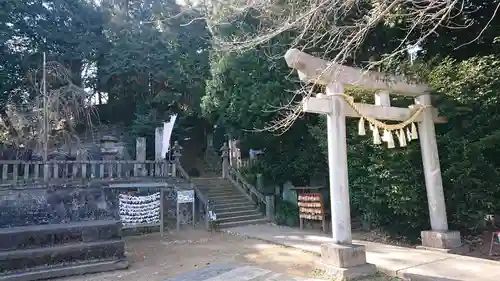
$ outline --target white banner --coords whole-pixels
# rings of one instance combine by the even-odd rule
[[[164,158],[169,151],[170,147],[170,141],[172,133],[176,119],[177,115],[171,115],[170,120],[169,122],[164,122],[163,130],[162,147],[162,159]]]

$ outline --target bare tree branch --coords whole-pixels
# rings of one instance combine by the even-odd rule
[[[33,87],[35,94],[35,98],[26,100],[22,105],[9,105],[9,109],[15,121],[18,131],[21,132],[15,141],[19,144],[23,144],[27,147],[33,148],[37,151],[41,151],[43,143],[44,135],[48,133],[50,145],[55,147],[68,146],[72,143],[79,142],[75,127],[78,124],[85,124],[87,128],[92,128],[95,111],[89,102],[90,100],[90,94],[84,91],[84,89],[73,84],[69,70],[59,63],[54,61],[48,61],[46,65],[47,102],[46,107],[48,111],[48,121],[49,127],[44,132],[43,108],[44,110],[41,75],[42,69],[32,69],[27,74],[27,78]]]
[[[342,64],[353,57],[376,27],[382,24],[395,25],[404,29],[402,38],[394,38],[400,42],[393,50],[389,50],[385,55],[370,62],[365,67],[369,69],[407,53],[408,47],[423,44],[431,35],[435,35],[440,28],[469,28],[473,22],[467,19],[466,15],[473,12],[470,1],[460,0],[371,0],[367,1],[355,0],[334,1],[330,0],[214,0],[202,1],[197,7],[204,12],[216,46],[222,51],[240,51],[257,47],[287,32],[295,35],[290,48],[322,50],[320,56],[333,62]],[[301,104],[291,102],[276,109],[281,117],[264,129],[277,132],[287,130],[301,114]],[[217,33],[217,28],[229,24],[237,26],[237,15],[250,14],[261,22],[257,30],[250,33],[241,31],[238,36],[227,37]],[[297,94],[308,98],[312,93],[312,87],[305,86],[294,94],[291,100],[296,100]],[[495,16],[500,5],[499,3],[489,22],[472,42],[479,38]]]

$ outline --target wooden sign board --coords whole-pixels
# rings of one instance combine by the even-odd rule
[[[177,193],[177,203],[181,204],[182,203],[193,203],[194,201],[194,190],[179,190]]]
[[[195,191],[193,190],[180,190],[178,191],[177,192],[177,209],[176,211],[177,223],[176,223],[178,232],[180,229],[181,221],[181,217],[182,215],[180,205],[183,204],[188,203],[192,203],[192,220],[193,228],[195,225],[195,218],[196,214],[195,209],[196,204],[195,203]]]
[[[299,212],[300,224],[300,228],[303,229],[303,224],[304,220],[309,220],[322,221],[323,232],[326,232],[326,223],[324,205],[323,197],[321,193],[304,192],[304,193],[299,194],[298,199]]]

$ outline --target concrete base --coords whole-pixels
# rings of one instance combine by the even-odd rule
[[[327,275],[337,278],[334,280],[344,280],[350,278],[369,276],[376,273],[376,268],[374,265],[366,263],[366,256],[365,247],[362,245],[340,245],[331,243],[321,244],[321,260],[316,265],[319,269],[324,270]]]
[[[450,250],[457,249],[462,247],[462,243],[460,233],[459,231],[449,231],[445,232],[433,231],[422,231],[421,234],[422,244],[422,248],[427,249],[433,249]]]

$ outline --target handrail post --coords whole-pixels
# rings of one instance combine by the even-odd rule
[[[256,176],[256,187],[258,191],[263,192],[264,187],[263,176],[261,173],[257,173]]]
[[[43,178],[46,183],[49,179],[49,168],[48,161],[46,160],[44,161],[43,170]],[[56,165],[57,167],[57,164]]]
[[[272,222],[274,221],[275,209],[275,199],[274,195],[266,195],[265,199],[266,209],[266,216],[269,221]]]
[[[140,137],[136,139],[136,161],[146,162],[146,140],[144,137]],[[146,164],[142,163],[143,164],[135,164],[133,168],[138,170],[134,173],[135,175],[146,176]]]
[[[220,149],[221,153],[222,163],[222,178],[226,178],[228,177],[229,167],[229,147],[226,141],[224,144],[222,148]]]
[[[210,210],[208,202],[205,207],[205,226],[206,230],[210,230],[210,221],[209,212]]]

